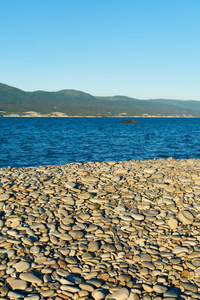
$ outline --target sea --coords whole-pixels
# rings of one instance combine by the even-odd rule
[[[129,120],[129,118],[101,117],[103,118],[83,117],[52,118],[44,117],[36,118],[14,117],[0,117],[0,167],[32,167],[44,165],[64,165],[73,162],[104,161],[144,160],[173,157],[175,159],[200,158],[200,118],[133,118],[139,123],[120,123],[121,120]]]

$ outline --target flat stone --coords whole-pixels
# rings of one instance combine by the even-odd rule
[[[94,290],[92,293],[92,297],[96,300],[100,300],[105,299],[105,294],[106,296],[105,291],[104,289],[96,289],[98,290]]]
[[[77,184],[73,182],[66,182],[65,185],[66,188],[70,189],[75,188]]]
[[[91,198],[92,196],[92,194],[90,193],[80,193],[82,194],[78,194],[78,197],[83,200],[87,200]]]
[[[144,171],[145,172],[149,174],[151,174],[155,173],[156,170],[153,168],[145,168]]]
[[[88,220],[90,218],[90,214],[85,213],[81,213],[80,215],[79,213],[79,218],[84,220]]]
[[[181,277],[183,278],[184,277],[189,278],[189,271],[187,270],[183,270],[181,273]]]
[[[40,252],[40,247],[36,246],[32,246],[30,249],[30,253],[37,254]]]
[[[143,261],[142,264],[143,267],[146,268],[151,269],[149,270],[154,270],[155,268],[154,264],[148,261],[146,262],[147,261]]]
[[[141,261],[143,262],[145,261],[148,262],[146,261],[151,262],[152,258],[151,259],[151,255],[144,253],[142,253],[141,256]]]
[[[28,285],[28,283],[24,280],[17,279],[13,278],[9,278],[8,282],[12,289],[15,290],[26,290]]]
[[[162,294],[166,292],[168,288],[166,286],[159,284],[157,284],[153,286],[153,290],[159,294]]]
[[[171,193],[172,193],[177,189],[173,186],[169,185],[170,186],[165,186],[165,190]]]
[[[2,298],[6,296],[7,295],[9,290],[7,289],[9,288],[5,287],[1,286],[0,289],[0,297],[2,297]]]
[[[62,277],[66,277],[70,274],[69,271],[65,270],[61,268],[56,270],[57,274],[61,276]]]
[[[127,300],[139,300],[140,299],[138,295],[139,294],[133,293],[131,290],[129,297],[128,296]],[[149,300],[150,299],[145,299],[145,295],[143,299],[145,300]]]
[[[132,212],[131,217],[135,220],[141,221],[144,220],[145,216],[144,218],[144,215],[133,213]]]
[[[7,264],[3,263],[5,264],[0,264],[0,272],[2,270],[6,270],[7,268]]]
[[[10,197],[10,195],[5,193],[4,194],[0,194],[0,201],[5,201],[9,199]]]
[[[80,291],[80,289],[81,288],[72,286],[66,285],[61,285],[60,288],[61,290],[68,291],[68,292],[75,293]]]
[[[155,209],[147,209],[149,210],[145,210],[144,209],[143,214],[147,216],[152,216],[150,217],[154,216],[157,216],[159,213],[159,211]]]
[[[83,290],[85,290],[89,292],[93,292],[94,291],[94,287],[92,285],[85,283],[81,283],[83,284],[79,284],[79,287]]]
[[[100,245],[99,242],[93,241],[89,243],[88,246],[88,251],[91,252],[95,252],[99,250],[100,249]]]
[[[96,278],[92,278],[88,280],[84,283],[89,284],[97,288],[100,288],[102,286],[102,282],[96,279]]]
[[[144,283],[142,285],[143,289],[149,293],[150,293],[154,290],[153,289],[152,285]]]
[[[178,225],[178,221],[175,219],[170,219],[168,222],[168,224],[171,230],[172,230],[176,229]]]
[[[78,262],[78,261],[75,257],[69,256],[70,257],[66,257],[66,259],[65,259],[67,263],[72,264],[77,264]]]
[[[71,235],[74,240],[76,240],[81,239],[84,235],[82,231],[78,230],[71,230],[73,231],[69,231],[69,235]]]
[[[198,276],[200,275],[200,267],[197,267],[194,271],[195,275]]]
[[[42,292],[41,290],[41,295],[44,297],[50,297],[54,294],[54,290],[43,290]]]
[[[39,300],[40,298],[40,296],[38,295],[34,295],[32,296],[24,297],[24,300]]]
[[[121,300],[127,300],[129,296],[129,294],[130,294],[128,289],[126,288],[122,288],[118,290],[110,295],[110,299]]]
[[[177,298],[179,297],[179,294],[175,291],[172,289],[173,290],[168,290],[164,293],[164,297],[167,298],[174,298],[172,299]]]
[[[7,296],[10,298],[8,299],[15,299],[22,298],[23,300],[24,296],[24,295],[19,293],[10,291],[10,293],[9,291]]]
[[[30,268],[30,264],[24,261],[21,261],[17,263],[12,266],[16,269],[16,271],[21,273],[22,272]]]
[[[144,276],[148,274],[149,272],[148,268],[141,268],[140,270],[140,274]]]
[[[191,253],[188,255],[189,260],[190,259],[197,258],[200,258],[200,252],[199,251],[195,251]]]
[[[19,278],[28,282],[39,284],[41,284],[43,281],[32,273],[28,272],[26,273],[21,273],[19,277],[21,277]]]
[[[75,203],[74,199],[71,197],[68,196],[66,197],[61,198],[61,200],[67,205],[71,205],[72,207]]]
[[[186,210],[182,210],[184,211],[180,211],[178,214],[178,217],[181,222],[185,225],[192,224],[194,222],[194,218],[191,212],[190,212]]]
[[[174,254],[177,254],[186,252],[186,254],[189,250],[189,248],[185,247],[178,246],[176,247],[172,250]]]
[[[195,293],[198,292],[198,287],[194,284],[182,282],[179,284],[183,287],[184,287],[185,290],[191,291]]]

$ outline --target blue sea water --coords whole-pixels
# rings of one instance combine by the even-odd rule
[[[172,157],[176,159],[181,158],[200,158],[200,119],[196,118],[134,118],[140,122],[136,124],[120,123],[121,118],[1,118],[0,120],[0,167],[23,167],[45,165],[60,165],[72,162],[103,161],[108,160],[115,161],[135,159],[136,160],[143,160],[157,158],[165,158]]]

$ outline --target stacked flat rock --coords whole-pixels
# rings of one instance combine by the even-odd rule
[[[101,162],[75,163],[59,166],[45,166],[26,168],[0,168],[0,300],[11,299],[39,300],[44,299],[60,300],[64,299],[97,300],[104,299],[115,300],[151,300],[200,299],[200,159],[176,160],[171,158],[145,161]]]

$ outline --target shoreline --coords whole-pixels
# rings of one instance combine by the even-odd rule
[[[200,116],[185,115],[181,116],[176,115],[172,116],[172,115],[167,116],[155,115],[142,114],[141,116],[136,115],[134,116],[129,116],[125,114],[115,115],[116,116],[111,115],[105,116],[101,115],[97,116],[96,115],[92,116],[90,115],[86,116],[78,115],[71,116],[64,113],[59,112],[55,112],[48,114],[42,114],[34,111],[26,112],[19,114],[14,113],[8,114],[2,111],[2,113],[0,110],[0,117],[6,117],[4,118],[11,117],[18,117],[22,118],[27,117],[49,118],[54,118],[58,117],[67,118],[200,118]]]
[[[21,118],[200,118],[200,115],[199,117],[197,116],[144,116],[146,117],[140,116],[67,116],[69,115],[63,116],[59,116],[43,115],[37,116],[39,115],[34,116],[28,115],[5,115],[1,117],[5,118],[16,117],[16,118],[20,117]]]
[[[200,290],[200,159],[177,159],[169,158],[166,159],[92,162],[82,163],[73,163],[58,166],[54,165],[22,168],[0,168],[0,207],[1,211],[0,228],[0,299],[19,298],[39,300],[49,297],[56,300],[67,299],[118,299],[122,300],[157,299],[198,299]]]

